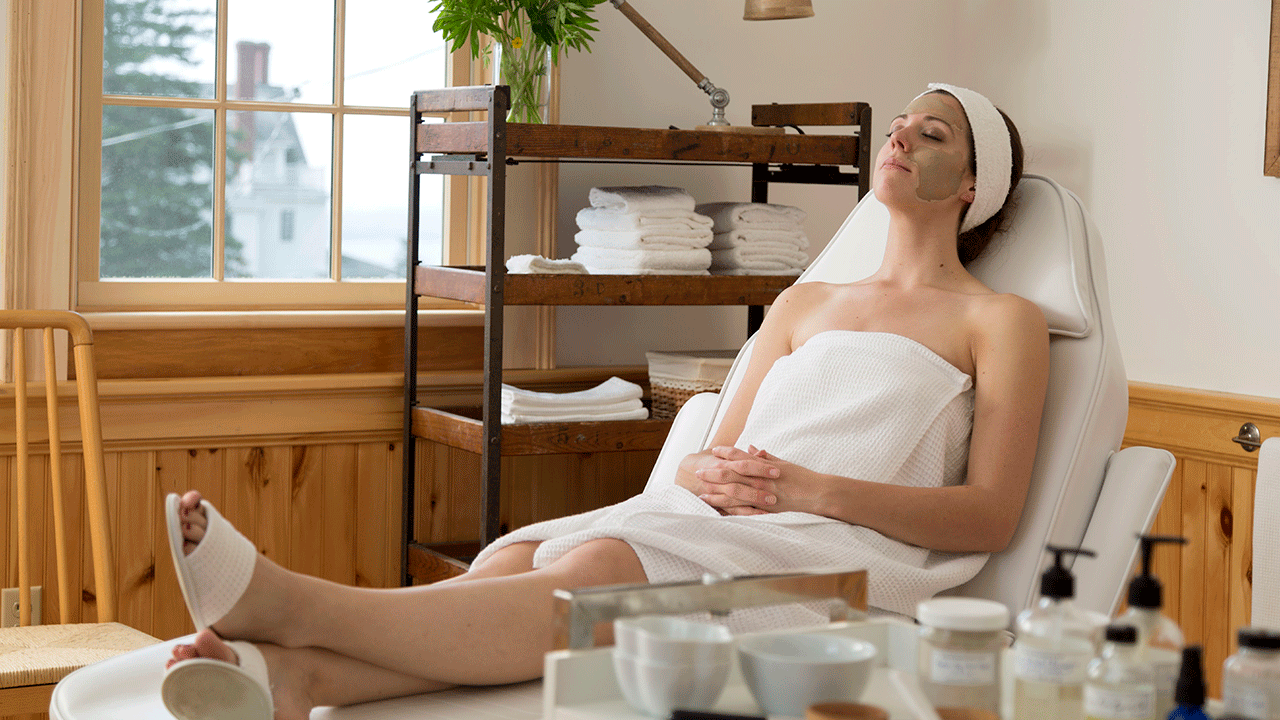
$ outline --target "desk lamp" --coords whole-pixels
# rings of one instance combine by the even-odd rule
[[[625,0],[609,0],[612,4],[682,70],[698,87],[709,95],[713,113],[707,124],[697,128],[705,130],[748,130],[773,131],[781,128],[733,128],[725,117],[725,111],[730,99],[727,91],[714,85],[657,30],[646,20]],[[745,0],[743,20],[768,20],[812,17],[814,13],[810,0]]]

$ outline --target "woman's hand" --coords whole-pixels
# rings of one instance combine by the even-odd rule
[[[771,486],[775,500],[765,508],[769,512],[797,511],[823,515],[825,491],[829,486],[829,480],[826,476],[801,466],[781,459],[762,449],[749,445],[747,455],[770,469],[769,475],[773,478]]]
[[[692,492],[723,514],[759,514],[767,511],[777,500],[771,481],[778,476],[779,471],[771,465],[733,446],[719,446],[685,457],[675,482]]]

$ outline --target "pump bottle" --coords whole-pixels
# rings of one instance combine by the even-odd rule
[[[1109,625],[1105,631],[1105,641],[1100,655],[1089,664],[1084,692],[1084,720],[1155,720],[1155,691],[1151,666],[1138,658],[1136,645],[1137,633],[1133,625]]]
[[[1202,647],[1198,645],[1191,645],[1183,648],[1179,675],[1177,679],[1175,694],[1176,707],[1168,714],[1167,720],[1210,720],[1204,711],[1206,693],[1202,657]]]
[[[1012,651],[1014,686],[1014,720],[1079,720],[1083,715],[1083,687],[1089,662],[1096,653],[1096,632],[1088,615],[1074,605],[1074,577],[1063,564],[1064,554],[1095,556],[1090,550],[1057,547],[1050,545],[1045,548],[1054,555],[1054,563],[1042,575],[1040,597],[1035,607],[1022,611],[1016,621],[1017,636]]]
[[[1184,636],[1176,623],[1161,613],[1162,603],[1162,587],[1160,581],[1151,574],[1151,558],[1154,545],[1158,543],[1187,543],[1185,538],[1173,536],[1139,535],[1142,560],[1142,572],[1131,580],[1128,593],[1128,610],[1114,622],[1118,625],[1131,625],[1137,629],[1137,656],[1152,667],[1156,689],[1156,718],[1166,718],[1175,707],[1174,692],[1180,667]]]

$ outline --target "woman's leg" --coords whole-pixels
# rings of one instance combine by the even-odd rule
[[[600,539],[581,545],[551,565],[515,575],[397,589],[374,589],[350,587],[288,571],[259,555],[251,583],[238,604],[214,628],[225,637],[275,643],[287,647],[317,646],[408,675],[449,683],[466,684],[507,683],[541,676],[543,654],[551,648],[553,590],[647,581],[641,565],[632,548],[620,540]],[[188,553],[202,536],[204,514],[193,507],[198,503],[198,494],[192,503],[184,499]],[[508,558],[517,567],[514,549]]]
[[[391,671],[319,648],[290,649],[270,644],[258,644],[266,663],[277,720],[307,720],[312,708],[322,706],[342,706],[446,689],[452,686]],[[192,644],[175,645],[171,663],[197,657],[209,658],[239,664],[235,652],[210,629],[198,633]]]

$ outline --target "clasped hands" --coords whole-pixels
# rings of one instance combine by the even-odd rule
[[[733,446],[717,446],[710,449],[710,456],[703,455],[689,471],[680,473],[677,482],[724,515],[752,515],[789,511],[817,512],[821,486],[819,474],[776,457],[764,450],[749,446],[746,451]]]

